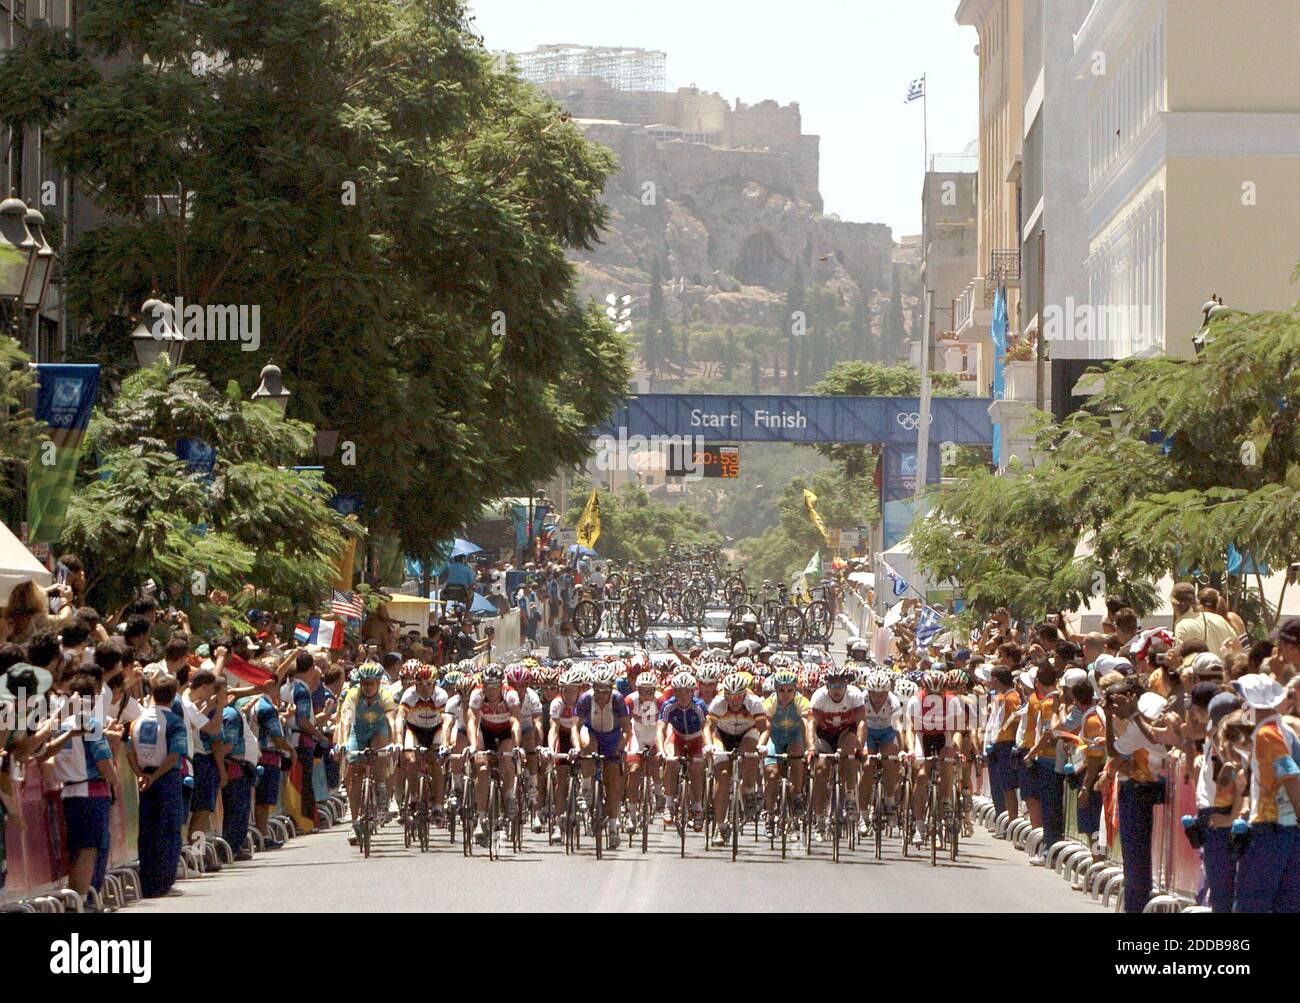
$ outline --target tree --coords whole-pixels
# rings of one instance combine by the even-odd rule
[[[27,403],[36,386],[35,376],[28,364],[30,360],[15,339],[5,336],[0,338],[0,468],[0,499],[12,496],[15,478],[26,473],[29,463],[34,462],[32,451],[40,437],[42,425],[34,420]]]
[[[1213,322],[1208,348],[1195,359],[1128,359],[1106,370],[1103,390],[1061,427],[1039,415],[1035,464],[1006,479],[974,472],[936,490],[930,516],[912,526],[913,553],[931,573],[959,578],[976,608],[1014,602],[1026,613],[1076,608],[1086,595],[1119,594],[1142,612],[1155,604],[1154,586],[1163,576],[1226,575],[1230,547],[1244,556],[1244,572],[1228,583],[1239,608],[1280,609],[1282,597],[1264,597],[1262,576],[1251,567],[1287,568],[1300,557],[1293,530],[1300,512],[1300,432],[1293,410],[1300,396],[1300,303],[1287,310],[1253,314],[1229,313]],[[1274,611],[1255,630],[1275,625]]]
[[[890,366],[877,363],[846,362],[835,365],[810,391],[815,394],[833,396],[918,396],[920,392],[920,372],[909,365]],[[818,444],[817,452],[840,464],[847,477],[856,478],[870,475],[875,466],[869,446],[844,444]],[[931,373],[932,393],[936,396],[957,396],[962,393],[956,375],[942,372]]]
[[[427,554],[482,501],[538,481],[586,456],[588,431],[627,390],[627,347],[594,308],[578,304],[568,251],[591,247],[609,218],[598,198],[616,166],[611,153],[588,141],[551,100],[499,65],[473,33],[461,0],[351,0],[343,4],[285,0],[256,10],[229,3],[168,5],[165,16],[132,0],[99,0],[82,11],[75,44],[51,28],[36,26],[0,65],[0,103],[13,123],[41,125],[50,139],[42,153],[92,199],[105,220],[67,252],[68,311],[88,336],[84,347],[106,364],[130,355],[123,317],[155,289],[200,307],[255,304],[260,312],[260,351],[239,351],[230,341],[190,343],[186,359],[204,372],[252,386],[271,352],[293,391],[292,413],[353,443],[354,466],[329,461],[330,481],[363,496],[368,524],[400,531],[408,551]],[[225,54],[215,71],[194,53]],[[428,490],[450,476],[456,490]]]
[[[600,492],[601,531],[597,547],[602,556],[619,562],[660,560],[671,546],[693,548],[723,545],[722,537],[710,529],[707,515],[686,506],[670,505],[653,499],[643,488],[627,483],[614,493]],[[581,500],[569,510],[565,521],[575,526],[590,493],[591,484],[581,480],[575,484],[572,497]]]
[[[649,288],[648,309],[648,322],[645,326],[643,361],[646,369],[652,374],[657,372],[659,364],[659,354],[663,349],[662,331],[667,321],[662,285],[663,273],[662,259],[657,254],[653,260]]]
[[[86,456],[99,456],[98,466],[87,465],[71,499],[61,547],[77,552],[88,565],[90,594],[99,608],[121,608],[147,577],[164,586],[179,585],[188,598],[203,607],[214,588],[233,594],[248,582],[259,588],[259,608],[286,612],[300,606],[313,607],[330,586],[345,537],[358,531],[325,504],[333,490],[319,478],[291,469],[313,447],[314,431],[308,424],[283,418],[273,406],[246,401],[237,384],[220,395],[190,366],[169,369],[162,364],[129,377],[109,406],[95,409],[87,433]],[[197,439],[216,450],[211,473],[192,468],[175,453],[179,439]]]

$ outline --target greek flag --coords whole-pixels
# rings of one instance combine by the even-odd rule
[[[909,85],[907,96],[905,103],[910,103],[925,96],[925,86],[926,78],[923,76],[912,81]]]
[[[909,583],[903,579],[901,575],[886,562],[882,562],[887,575],[891,581],[893,595],[897,597],[905,594],[910,587]]]
[[[918,620],[915,635],[917,648],[925,648],[939,632],[942,620],[942,613],[934,607],[925,604]]]

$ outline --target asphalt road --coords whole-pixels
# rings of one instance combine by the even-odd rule
[[[732,864],[729,854],[704,849],[703,837],[688,833],[687,858],[680,858],[676,833],[653,833],[648,854],[626,845],[597,861],[589,844],[577,855],[567,858],[562,846],[548,847],[544,836],[527,835],[524,852],[490,862],[485,850],[465,859],[458,842],[451,846],[444,830],[427,855],[404,847],[400,826],[393,822],[378,833],[369,860],[347,844],[347,826],[292,840],[286,847],[200,878],[179,882],[173,895],[130,907],[155,913],[423,911],[548,912],[557,909],[602,912],[692,911],[1035,912],[1104,912],[1091,898],[1070,890],[1062,879],[1029,866],[1024,855],[978,828],[956,861],[903,858],[898,840],[887,842],[883,860],[876,862],[873,848],[861,848],[833,863],[829,844],[816,844],[810,858],[799,845],[785,862],[762,841],[742,840],[740,860]]]

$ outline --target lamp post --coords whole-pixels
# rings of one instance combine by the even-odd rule
[[[1222,297],[1212,294],[1211,298],[1202,306],[1203,320],[1203,325],[1193,339],[1193,348],[1197,356],[1202,354],[1210,342],[1209,334],[1212,322],[1227,315],[1230,311],[1224,304]]]
[[[179,365],[185,344],[184,337],[176,325],[174,306],[163,301],[155,294],[142,305],[140,319],[131,336],[138,364],[142,370],[150,368],[163,359],[172,367]]]
[[[33,277],[35,257],[40,246],[29,230],[26,221],[28,210],[27,204],[12,195],[0,202],[0,298],[11,305],[10,323],[15,339],[20,337],[20,321],[28,296],[28,289]]]
[[[1127,410],[1123,407],[1117,405],[1109,409],[1108,416],[1113,431],[1117,433],[1122,430]]]
[[[272,362],[263,368],[260,375],[260,384],[250,397],[252,401],[270,403],[276,406],[282,415],[286,413],[287,405],[291,392],[283,386],[280,368]]]

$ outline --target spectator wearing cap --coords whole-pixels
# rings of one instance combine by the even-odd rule
[[[63,717],[60,728],[72,736],[54,757],[55,776],[62,784],[61,797],[66,833],[66,846],[70,863],[69,886],[85,898],[90,887],[102,892],[110,849],[110,810],[118,791],[119,779],[113,760],[113,753],[93,712],[97,687],[95,679],[86,673],[71,677],[67,688],[73,711]]]
[[[1150,897],[1152,886],[1152,832],[1154,824],[1154,807],[1166,802],[1166,783],[1158,779],[1165,756],[1165,748],[1152,731],[1162,712],[1165,701],[1158,694],[1143,692],[1136,676],[1110,672],[1099,681],[1105,694],[1106,740],[1108,759],[1099,787],[1114,779],[1118,784],[1118,818],[1124,870],[1124,912],[1142,913]]]
[[[1044,660],[1038,665],[1034,680],[1037,705],[1033,742],[1026,755],[1026,761],[1030,764],[1041,812],[1043,836],[1039,851],[1029,862],[1035,866],[1043,866],[1046,862],[1046,855],[1051,846],[1062,839],[1064,831],[1063,777],[1056,773],[1056,715],[1061,703],[1061,695],[1057,685],[1059,677],[1056,668],[1049,662]]]
[[[1240,715],[1233,715],[1242,705],[1237,694],[1220,690],[1211,683],[1197,683],[1193,689],[1188,723],[1193,727],[1204,726],[1204,739],[1198,761],[1196,791],[1197,823],[1200,835],[1202,864],[1207,898],[1212,912],[1227,913],[1232,911],[1235,890],[1236,864],[1230,846],[1231,825],[1240,807],[1247,775],[1246,762],[1236,750],[1249,738],[1249,732],[1241,723]],[[1207,691],[1202,687],[1209,687],[1209,697],[1202,712],[1200,704]],[[1231,714],[1235,724],[1222,729],[1224,722]]]
[[[1033,828],[1042,827],[1042,817],[1036,765],[1026,755],[1036,736],[1039,697],[1035,686],[1036,668],[1032,667],[1016,673],[1016,680],[1022,700],[1022,707],[1016,733],[1016,745],[1013,751],[1013,762],[1018,763],[1017,774],[1020,797],[1024,802]],[[1021,649],[1017,643],[1015,649],[1018,665]],[[999,647],[1000,659],[1004,649]]]
[[[1198,638],[1204,641],[1209,651],[1222,656],[1225,646],[1238,635],[1229,622],[1216,612],[1219,601],[1218,591],[1211,589],[1202,589],[1199,595],[1192,583],[1182,582],[1174,585],[1170,597],[1174,618],[1174,635],[1179,640]]]
[[[1245,717],[1253,727],[1250,744],[1251,804],[1249,843],[1239,863],[1236,881],[1234,912],[1300,913],[1300,828],[1296,828],[1300,808],[1300,767],[1296,761],[1296,737],[1279,717],[1278,708],[1286,697],[1283,687],[1269,675],[1253,674],[1238,679],[1236,686],[1247,706]]]
[[[1289,667],[1292,673],[1300,672],[1300,617],[1293,617],[1286,620],[1273,635],[1273,639],[1276,643],[1276,657]]]
[[[139,828],[137,845],[140,864],[141,892],[145,898],[165,895],[174,884],[181,850],[182,800],[180,764],[186,754],[186,731],[184,722],[171,708],[178,691],[178,683],[174,676],[164,673],[156,675],[151,685],[152,702],[131,725],[128,749],[129,762],[139,782]]]

